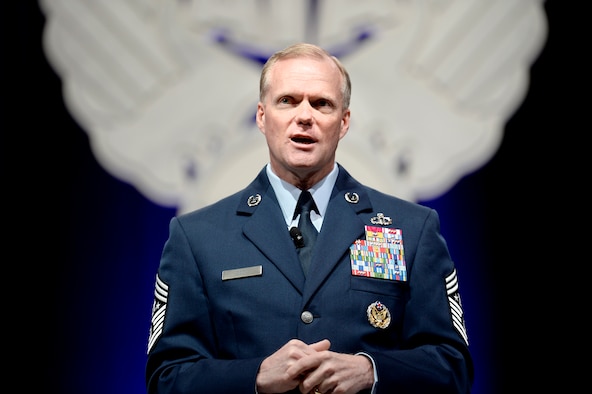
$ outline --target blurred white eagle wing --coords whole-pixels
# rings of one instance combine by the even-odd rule
[[[146,0],[108,1],[78,0],[41,1],[48,23],[45,35],[46,55],[64,82],[64,97],[71,113],[89,135],[93,152],[104,168],[117,177],[132,184],[147,197],[160,204],[175,206],[182,212],[210,203],[246,184],[268,159],[268,153],[254,122],[260,64],[247,59],[263,57],[293,41],[317,41],[340,57],[351,73],[353,84],[351,132],[341,141],[336,158],[364,183],[411,200],[430,199],[447,190],[461,177],[485,163],[495,153],[503,134],[503,125],[521,101],[527,89],[528,69],[544,43],[546,28],[541,0],[499,0],[493,1],[449,0],[398,2],[388,1],[325,0],[321,2],[266,2],[235,0],[220,2],[154,2]]]
[[[219,150],[224,142],[226,152],[233,153],[232,142],[237,140],[237,150],[245,147],[251,139],[258,138],[256,146],[261,146],[260,133],[245,137],[245,130],[257,131],[253,119],[257,101],[260,66],[227,52],[204,41],[192,40],[189,47],[179,48],[179,33],[169,19],[170,5],[146,1],[43,0],[39,3],[48,18],[44,36],[46,56],[63,80],[65,105],[88,134],[94,154],[105,169],[122,180],[132,183],[147,197],[163,205],[184,206],[182,199],[191,194],[191,205],[202,206],[208,199],[187,191],[194,189],[200,173],[206,173],[219,158]],[[266,161],[266,149],[253,165],[259,169]]]
[[[356,177],[384,191],[414,200],[434,198],[449,188],[463,176],[487,162],[499,147],[505,123],[521,102],[527,90],[529,67],[546,39],[546,27],[541,0],[507,0],[485,1],[457,0],[429,2],[422,1],[406,3],[408,7],[395,29],[382,31],[379,38],[343,59],[353,81],[364,81],[354,85],[352,100],[352,130],[341,143],[338,158]]]

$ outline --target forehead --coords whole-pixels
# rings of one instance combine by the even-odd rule
[[[334,94],[340,91],[341,83],[341,75],[337,66],[331,59],[324,58],[322,59],[307,57],[299,57],[279,60],[270,70],[269,75],[270,87],[272,91],[280,91],[288,89],[296,91],[307,91],[311,90],[318,91],[323,91],[328,94]]]

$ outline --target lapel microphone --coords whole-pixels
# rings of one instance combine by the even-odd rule
[[[303,236],[299,228],[294,226],[289,229],[289,232],[292,239],[296,248],[300,248],[304,247],[304,241]]]

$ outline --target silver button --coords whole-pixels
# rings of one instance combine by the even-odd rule
[[[301,315],[301,319],[304,323],[308,324],[312,323],[313,319],[313,315],[312,313],[308,311],[304,311]]]

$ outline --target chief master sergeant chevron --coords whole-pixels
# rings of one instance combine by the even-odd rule
[[[349,75],[338,59],[316,46],[299,42],[272,55],[262,69],[256,121],[268,144],[269,162],[246,188],[207,207],[172,218],[157,274],[146,367],[146,382],[148,394],[349,393],[401,394],[406,393],[470,393],[474,374],[460,298],[457,272],[440,229],[439,218],[435,210],[379,192],[358,182],[336,160],[337,145],[349,130],[351,83]],[[312,194],[310,218],[319,235],[307,235],[303,225],[309,218],[297,203],[302,190]],[[310,249],[310,264],[306,274],[301,265],[305,249]]]

